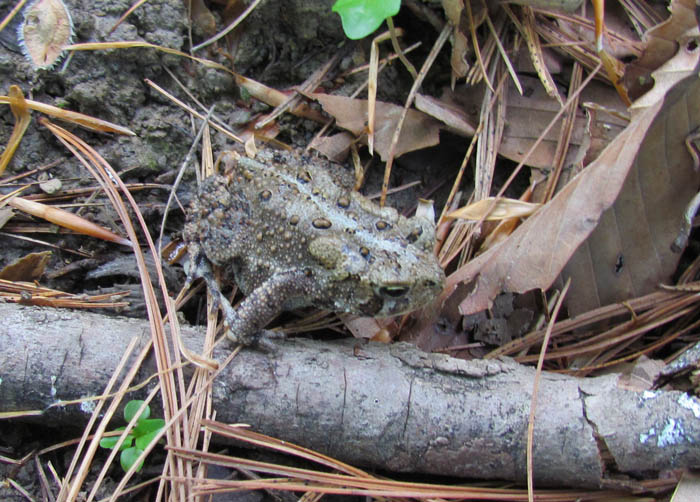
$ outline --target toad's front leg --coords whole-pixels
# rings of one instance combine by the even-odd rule
[[[284,304],[291,298],[298,296],[308,296],[310,289],[309,278],[304,271],[296,270],[274,274],[248,295],[238,308],[234,309],[221,290],[213,274],[210,261],[200,254],[191,264],[190,277],[200,277],[204,280],[216,303],[222,308],[224,320],[227,327],[227,337],[234,342],[249,346],[256,346],[264,350],[275,351],[273,339],[284,337],[281,333],[263,329],[266,325],[282,312]]]
[[[274,344],[271,338],[279,338],[283,336],[279,333],[262,329],[282,312],[284,304],[291,298],[308,296],[310,289],[309,278],[302,270],[295,270],[275,274],[262,283],[259,287],[252,291],[235,310],[228,301],[223,305],[225,318],[228,325],[227,335],[232,341],[246,345],[256,345],[263,349],[274,350]]]

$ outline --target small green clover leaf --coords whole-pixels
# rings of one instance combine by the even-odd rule
[[[136,448],[145,449],[160,432],[166,422],[162,419],[151,419],[138,423],[134,430]]]
[[[354,40],[361,39],[375,31],[387,17],[396,15],[399,11],[401,0],[337,0],[333,6],[332,11],[340,14],[343,29],[347,37]]]
[[[140,449],[135,447],[130,447],[123,451],[120,456],[120,464],[124,472],[128,471],[138,458],[144,451]],[[135,470],[139,473],[143,466],[144,462],[142,461]]]
[[[139,417],[133,429],[126,437],[120,448],[121,452],[120,457],[120,464],[125,472],[131,468],[139,457],[160,432],[165,425],[164,419],[149,419],[150,413],[150,407],[146,406]],[[125,406],[124,413],[125,420],[132,421],[144,401],[132,400]],[[100,439],[100,446],[104,448],[114,449],[119,439],[119,436],[111,436]],[[142,461],[135,470],[139,472],[143,466]],[[119,427],[114,431],[123,431],[126,427]]]
[[[127,422],[129,422],[135,417],[136,413],[143,403],[143,400],[130,400],[126,405],[124,411],[124,417]],[[138,420],[138,422],[148,419],[150,415],[150,407],[146,406]]]
[[[116,436],[111,436],[102,438],[99,443],[101,447],[108,449],[114,449],[120,437],[119,435],[114,435]],[[133,432],[128,434],[125,440],[121,445],[120,450],[122,451],[128,448],[132,445],[134,439]],[[123,431],[126,427],[120,427],[114,430],[116,431]]]

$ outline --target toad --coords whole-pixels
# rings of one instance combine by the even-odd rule
[[[282,311],[311,306],[332,311],[379,317],[395,316],[420,308],[435,298],[443,288],[445,276],[433,252],[435,241],[435,221],[431,203],[423,201],[415,217],[406,218],[390,207],[381,207],[336,180],[328,169],[329,163],[288,153],[262,151],[253,159],[229,151],[224,157],[225,173],[207,178],[202,184],[188,211],[184,234],[191,260],[188,279],[202,277],[222,309],[230,340],[239,343],[271,348],[271,333],[262,329]],[[227,268],[246,298],[235,310],[226,299],[212,273],[212,265]]]

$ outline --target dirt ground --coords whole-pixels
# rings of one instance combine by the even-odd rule
[[[146,183],[152,186],[133,192],[154,237],[158,234],[170,188],[195,137],[199,124],[192,124],[188,114],[145,84],[147,78],[187,102],[192,103],[180,85],[193,94],[207,108],[215,103],[215,113],[234,129],[240,128],[255,115],[272,109],[241,92],[230,75],[185,59],[146,48],[76,52],[49,70],[36,70],[22,55],[15,29],[23,20],[21,12],[0,35],[0,94],[7,94],[11,85],[18,85],[26,98],[90,115],[128,128],[137,135],[130,137],[96,133],[70,125],[69,129],[87,142],[117,170],[125,183]],[[334,74],[367,61],[370,49],[366,43],[348,43],[341,29],[338,16],[330,12],[331,0],[263,2],[233,35],[214,49],[205,49],[197,54],[232,67],[236,72],[282,90],[302,82],[339,50],[344,52]],[[120,314],[145,318],[137,269],[130,253],[117,245],[57,230],[53,225],[42,224],[25,233],[31,218],[17,213],[1,231],[0,269],[30,252],[52,251],[40,284],[71,293],[92,293],[131,290],[130,306]],[[180,0],[149,0],[110,33],[111,28],[132,3],[128,0],[76,0],[68,3],[75,30],[74,42],[137,40],[187,52],[190,35],[185,8]],[[82,166],[37,120],[40,115],[36,113],[2,179],[51,164],[36,174],[2,186],[3,195],[29,183],[24,195],[45,193],[50,204],[55,196],[98,185]],[[62,439],[79,436],[80,430],[53,430],[1,422],[0,454],[15,458]],[[450,149],[444,146],[455,139],[446,138],[443,148],[401,158],[391,184],[434,177]],[[88,195],[63,198],[69,210],[82,206],[81,215],[120,233],[118,219],[105,195],[99,192],[93,198]],[[298,148],[306,146],[320,126],[309,121],[284,115],[278,122],[278,139]],[[191,162],[177,195],[179,202],[169,212],[164,244],[179,238],[184,218],[181,208],[188,204],[194,185],[194,171]],[[401,103],[412,80],[399,64],[387,68],[380,77],[379,99]],[[20,469],[0,463],[3,478],[14,478],[38,499],[42,498],[36,470],[31,461]],[[0,144],[7,145],[15,122],[9,106],[0,106]],[[345,77],[342,83],[330,80],[321,84],[336,93],[357,87],[366,76]],[[181,265],[166,267],[169,286],[175,295],[185,279]],[[214,153],[235,147],[232,141],[220,133],[212,134]],[[52,455],[52,461],[60,473],[71,460],[69,449]],[[376,165],[369,176],[367,192],[377,191],[383,170]],[[415,200],[416,192],[407,191],[388,202],[395,206]],[[0,487],[1,500],[23,500],[16,490]],[[39,185],[49,180],[60,180],[60,189],[53,195]],[[450,76],[439,72],[425,86],[441,85]],[[414,32],[429,39],[435,36],[429,26]],[[193,28],[194,41],[202,41],[201,25]],[[4,17],[13,5],[1,4],[0,17]]]
[[[0,35],[0,88],[5,95],[12,84],[19,86],[27,98],[82,113],[125,126],[137,135],[133,137],[100,134],[69,126],[111,164],[126,183],[150,183],[158,186],[134,192],[145,218],[154,230],[159,228],[169,190],[196,135],[198,124],[193,125],[187,113],[146,85],[146,78],[191,104],[181,85],[207,108],[215,103],[215,113],[235,131],[255,116],[271,108],[248,97],[236,85],[231,75],[176,56],[144,48],[74,52],[65,66],[63,60],[50,70],[37,70],[22,56],[15,33],[16,25],[23,20],[21,13]],[[345,55],[329,77],[365,61],[369,53],[366,43],[349,43],[343,35],[338,16],[330,12],[331,0],[311,2],[276,2],[263,2],[231,37],[215,49],[199,51],[198,55],[231,66],[237,72],[281,91],[301,83],[339,50]],[[151,0],[136,10],[112,34],[108,32],[130,5],[128,1],[73,2],[70,7],[75,29],[75,42],[127,40],[139,40],[187,52],[189,34],[185,9],[179,0]],[[31,236],[64,248],[53,251],[42,285],[72,292],[93,292],[128,287],[139,295],[138,276],[133,261],[116,246],[78,236],[54,233],[51,227],[44,233]],[[38,183],[56,177],[61,183],[60,193],[97,184],[74,157],[36,120],[37,112],[3,177],[10,177],[53,162],[57,165],[37,175],[3,187],[6,192],[32,182],[25,195],[42,193]],[[391,186],[418,179],[428,179],[440,170],[440,159],[451,152],[443,143],[442,148],[400,158]],[[279,119],[277,139],[300,149],[307,145],[320,125],[287,115]],[[388,67],[380,76],[379,98],[400,103],[410,85],[410,76],[398,65]],[[117,231],[116,216],[100,193],[80,214]],[[29,252],[46,250],[43,246],[4,236],[6,246],[0,258],[0,268]],[[183,220],[181,208],[176,205],[167,216],[166,240],[178,239]],[[358,87],[366,75],[345,77],[341,85],[331,80],[321,83],[337,94]],[[14,122],[9,106],[0,108],[0,143],[7,144]],[[187,206],[192,192],[194,172],[191,162],[177,195],[180,205]],[[85,260],[73,273],[63,273],[63,268],[78,258],[63,249],[80,248],[98,260]],[[237,146],[223,134],[213,133],[211,143],[215,154]],[[417,191],[406,190],[388,201],[399,209],[415,201]],[[368,175],[367,192],[376,192],[382,173],[381,166],[375,166]],[[144,315],[137,299],[133,298],[126,315]],[[174,288],[183,280],[179,270],[169,272],[170,286]],[[17,215],[6,229],[9,233],[24,217]],[[438,85],[444,76],[437,73],[429,85]],[[86,199],[74,198],[66,202],[79,204]],[[438,195],[443,197],[449,188],[445,186]],[[433,33],[415,31],[431,37]]]

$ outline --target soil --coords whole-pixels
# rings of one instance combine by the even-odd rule
[[[48,70],[36,69],[23,55],[15,31],[23,19],[21,12],[0,35],[0,93],[7,95],[11,85],[18,85],[26,98],[90,115],[128,128],[137,135],[130,137],[98,133],[60,122],[94,148],[118,172],[125,183],[154,183],[159,187],[133,192],[154,237],[158,234],[170,188],[194,140],[199,124],[193,124],[187,113],[147,85],[147,78],[188,103],[193,103],[179,85],[191,92],[206,108],[216,103],[215,113],[234,129],[243,127],[253,116],[271,110],[267,105],[254,101],[237,87],[231,75],[171,54],[143,48],[77,51]],[[350,43],[344,36],[338,16],[330,11],[333,0],[287,0],[262,2],[232,36],[196,54],[225,65],[246,76],[281,91],[302,82],[342,48],[344,57],[321,86],[336,93],[356,88],[367,77],[362,73],[335,82],[334,75],[368,61],[369,42]],[[63,231],[17,212],[2,229],[3,252],[0,256],[0,269],[29,253],[51,250],[51,256],[39,284],[71,293],[88,293],[131,290],[130,307],[120,313],[145,318],[138,275],[132,254],[118,245]],[[131,0],[74,0],[67,3],[74,25],[74,43],[136,39],[187,53],[192,35],[194,43],[200,42],[207,31],[205,24],[194,24],[191,36],[184,2],[177,0],[148,0],[110,33],[120,16],[133,4]],[[98,186],[82,165],[37,120],[41,114],[36,112],[6,171],[0,177],[5,179],[55,163],[37,174],[0,186],[2,195],[29,184],[22,195],[42,194],[41,182],[59,179],[61,188],[56,196],[77,188]],[[449,178],[440,173],[451,151],[443,147],[405,156],[394,170],[392,186],[419,179]],[[56,441],[56,434],[5,422],[0,443],[0,454],[15,458]],[[69,211],[81,206],[80,215],[122,234],[118,218],[106,197],[99,191],[94,198],[86,196],[65,199]],[[379,99],[402,104],[412,81],[401,65],[391,65],[379,76]],[[175,204],[168,215],[164,244],[179,239],[184,218],[181,208],[188,204],[195,183],[191,164],[177,193],[180,205]],[[286,115],[278,120],[279,139],[296,147],[305,147],[320,125]],[[13,477],[39,499],[42,493],[32,461],[21,466],[3,466],[2,478]],[[0,144],[8,144],[15,120],[8,105],[0,107]],[[185,280],[181,265],[166,267],[168,284],[174,295]],[[401,209],[409,208],[420,192],[407,191],[388,200]],[[226,136],[212,133],[214,154],[236,147]],[[383,170],[376,161],[365,191],[376,193]],[[436,32],[427,24],[412,32],[425,38],[424,51],[428,51]],[[425,88],[437,88],[449,79],[449,71],[437,71]],[[23,500],[15,489],[0,486],[1,500]],[[219,27],[230,14],[214,11]],[[13,5],[0,5],[0,19],[6,15]],[[61,431],[61,438],[75,437],[80,431]],[[444,186],[431,197],[442,198],[450,186]],[[19,232],[33,222],[31,234]],[[65,467],[71,455],[55,464]],[[77,249],[90,258],[75,255]],[[48,194],[47,202],[57,204]]]

